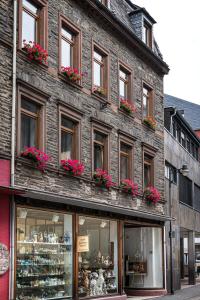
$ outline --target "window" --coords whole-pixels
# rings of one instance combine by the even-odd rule
[[[78,113],[69,109],[64,107],[60,107],[59,109],[60,113],[60,160],[75,159],[80,160],[80,131],[81,115]]]
[[[92,89],[95,94],[101,97],[109,99],[108,98],[109,92],[109,88],[108,69],[108,53],[103,50],[102,49],[95,45],[93,45],[93,89]]]
[[[27,91],[21,87],[19,89],[19,98],[18,105],[19,109],[18,114],[18,152],[23,151],[25,147],[35,147],[41,150],[44,146],[44,99],[33,92],[33,94],[29,91]]]
[[[104,5],[108,7],[109,9],[110,5],[110,0],[97,0],[100,2]]]
[[[187,147],[186,146],[185,134],[182,130],[181,132],[181,144],[183,147]]]
[[[94,131],[94,170],[96,170],[98,168],[102,169],[106,169],[106,144],[107,136],[104,134],[97,131]]]
[[[79,274],[78,287],[78,294],[79,298],[106,296],[110,294],[117,293],[118,289],[118,240],[117,236],[118,228],[116,221],[104,219],[79,216],[79,222],[77,244]],[[97,289],[97,278],[101,281],[100,285],[100,289]]]
[[[19,3],[19,48],[23,47],[23,41],[26,40],[26,42],[32,41],[33,42],[39,43],[44,49],[47,49],[47,39],[48,35],[47,30],[48,26],[47,25],[47,8],[46,1],[44,0],[38,0],[34,1],[30,0],[20,0]]]
[[[184,203],[190,206],[192,206],[192,181],[188,178],[184,176],[181,174],[179,174],[179,201]]]
[[[72,298],[73,270],[73,243],[72,220],[72,215],[49,211],[46,211],[17,207],[17,221],[16,236],[17,240],[16,247],[16,299],[47,299]]]
[[[152,26],[148,23],[145,21],[144,20],[143,29],[143,41],[148,47],[152,47]]]
[[[95,122],[92,126],[92,149],[93,163],[92,168],[93,172],[98,168],[103,169],[109,171],[109,138],[111,127],[108,125],[99,121],[99,123],[95,123],[98,121],[96,119]]]
[[[129,100],[131,103],[132,99],[132,87],[131,80],[132,76],[131,75],[131,71],[129,70],[124,66],[120,64],[119,67],[119,96],[120,98]]]
[[[144,142],[143,149],[143,188],[146,188],[147,186],[154,185],[154,159],[157,149],[149,145],[146,145]]]
[[[172,124],[173,135],[176,139],[176,122],[174,120]]]
[[[176,168],[171,165],[170,164],[166,162],[165,165],[165,177],[175,184],[177,184],[177,172]]]
[[[62,16],[60,16],[60,44],[59,49],[60,47],[59,67],[68,67],[77,68],[80,72],[81,64],[81,32],[79,28],[73,24],[68,20]]]
[[[153,90],[145,84],[143,86],[143,118],[146,118],[148,116],[152,116],[153,114]]]
[[[187,137],[186,140],[186,147],[189,153],[191,150],[191,145],[189,137]]]
[[[199,212],[200,210],[200,187],[198,185],[194,184],[194,208],[198,210]]]
[[[124,179],[133,179],[133,142],[124,136],[120,135],[119,140],[119,144],[120,150],[119,148],[120,154],[119,156],[120,160],[119,164],[120,176],[120,181]]]

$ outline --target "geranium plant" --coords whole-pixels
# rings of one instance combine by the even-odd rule
[[[32,160],[36,165],[37,169],[38,169],[43,172],[46,166],[46,165],[50,159],[50,156],[38,149],[34,147],[26,147],[24,151],[22,153],[21,151],[21,156],[28,159]]]
[[[79,72],[80,71],[76,68],[70,67],[61,67],[61,72],[69,81],[76,82],[80,80],[82,78],[83,74]]]
[[[27,43],[25,39],[23,42],[23,49],[27,54],[29,59],[32,60],[36,61],[40,63],[47,63],[48,54],[46,50],[44,49],[38,44],[34,42],[30,41]]]
[[[69,160],[61,160],[61,164],[64,169],[71,175],[76,176],[81,176],[83,174],[84,170],[84,165],[77,160],[67,159]]]
[[[93,91],[94,93],[104,97],[106,96],[106,89],[105,89],[102,87],[98,86],[94,86]]]
[[[126,193],[129,194],[130,194],[134,197],[138,195],[138,185],[133,182],[133,181],[129,179],[125,179],[121,181],[120,186],[121,190]]]
[[[115,186],[115,184],[112,180],[112,176],[108,174],[109,173],[105,170],[103,170],[99,168],[97,168],[94,173],[93,178],[95,182],[96,185],[100,187],[108,189],[114,186]]]
[[[134,112],[136,112],[136,106],[132,103],[126,99],[122,99],[121,97],[120,102],[120,108],[126,112],[126,113],[131,114]]]
[[[154,117],[152,116],[146,116],[148,117],[144,118],[143,123],[145,124],[154,130],[155,130],[157,123]]]
[[[152,186],[148,186],[150,187],[145,188],[143,195],[144,200],[145,200],[148,205],[156,205],[160,199],[160,194],[158,190],[154,187]]]

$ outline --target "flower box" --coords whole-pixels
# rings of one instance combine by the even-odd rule
[[[121,181],[120,185],[120,189],[125,193],[130,194],[134,197],[138,195],[138,185],[133,182],[133,181],[129,179],[125,179]]]
[[[108,174],[108,172],[104,170],[98,168],[98,169],[95,170],[93,177],[94,180],[96,185],[99,187],[107,189],[109,189],[114,186],[116,185],[114,184],[116,183],[112,182],[112,176]]]
[[[34,61],[41,63],[45,63],[46,65],[47,61],[48,55],[47,51],[43,49],[40,45],[34,42],[31,41],[30,40],[28,44],[25,39],[23,42],[23,49],[27,54],[28,58],[33,61]]]
[[[84,170],[84,165],[77,160],[67,159],[69,160],[61,160],[61,164],[64,169],[66,170],[69,175],[76,176],[81,176],[83,174]]]
[[[147,187],[144,191],[143,196],[144,201],[145,200],[148,205],[155,205],[159,202],[160,198],[160,194],[156,188],[152,186]]]
[[[76,83],[78,81],[80,81],[83,75],[83,74],[79,72],[77,68],[69,67],[61,67],[61,71],[62,75],[63,75],[70,81]]]
[[[50,156],[45,153],[34,147],[26,147],[24,151],[21,153],[21,157],[27,158],[28,159],[32,161],[36,164],[37,169],[43,172],[46,167],[46,165],[50,160]]]
[[[98,86],[94,86],[93,90],[93,94],[94,93],[102,97],[106,97],[106,89],[105,89],[102,87]]]
[[[144,118],[143,123],[152,129],[155,130],[157,123],[154,117],[152,116],[146,116],[148,117]]]
[[[120,99],[120,109],[121,109],[125,112],[130,115],[134,112],[136,112],[136,106],[132,103],[126,99]]]

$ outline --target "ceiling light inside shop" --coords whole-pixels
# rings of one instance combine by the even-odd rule
[[[107,224],[107,222],[106,221],[102,221],[100,225],[101,228],[104,228]]]
[[[25,209],[20,209],[19,212],[19,218],[24,219],[26,219],[27,215],[27,210]]]
[[[79,225],[84,225],[85,222],[85,218],[83,217],[79,217]]]
[[[57,223],[59,220],[59,216],[54,214],[52,218],[52,222],[53,222]]]

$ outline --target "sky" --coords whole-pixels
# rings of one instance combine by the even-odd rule
[[[145,7],[152,17],[156,20],[157,24],[154,25],[154,35],[163,56],[165,62],[169,65],[170,69],[169,75],[165,75],[164,86],[164,92],[171,95],[196,103],[200,105],[200,17],[199,13],[200,9],[200,0],[193,0],[189,1],[183,0],[132,0],[133,3],[142,7]]]

